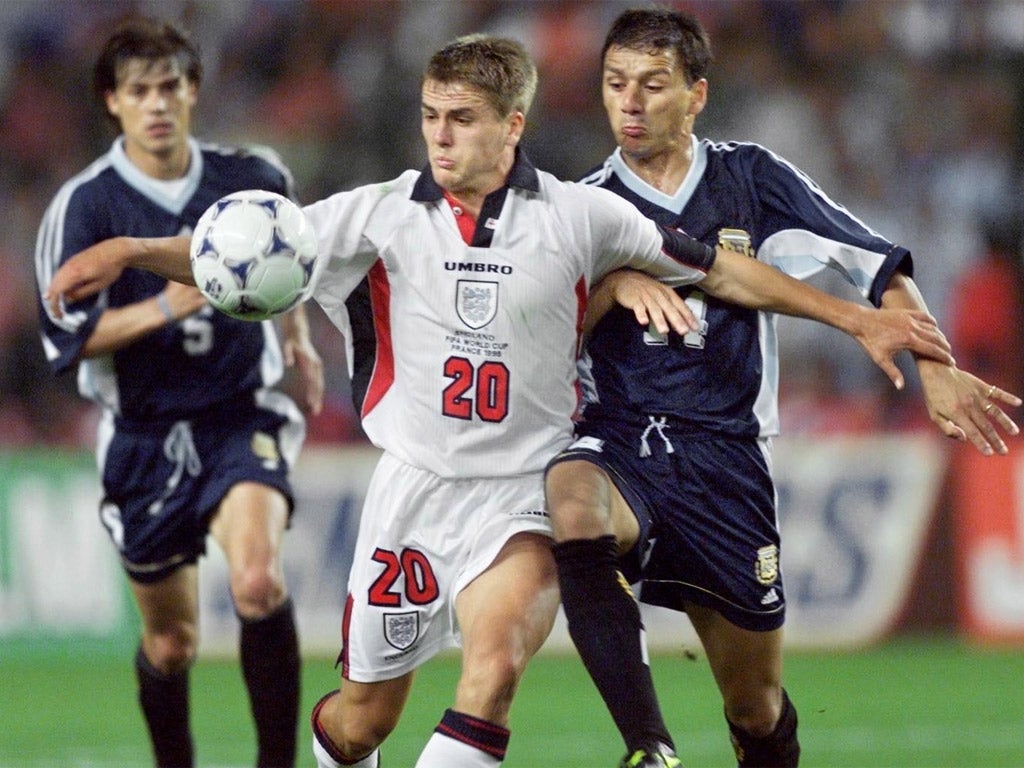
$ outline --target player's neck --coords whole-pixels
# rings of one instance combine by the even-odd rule
[[[149,152],[126,146],[125,151],[128,159],[146,175],[159,180],[173,180],[185,176],[188,170],[191,157],[191,153],[188,144],[182,146],[166,152]]]
[[[692,164],[691,152],[680,150],[644,157],[622,153],[622,157],[626,165],[642,180],[659,191],[670,196],[676,193],[686,177]]]

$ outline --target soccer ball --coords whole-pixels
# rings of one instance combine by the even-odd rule
[[[307,298],[312,290],[317,259],[317,243],[314,231],[299,206],[282,195],[262,190],[244,190],[227,195],[213,203],[199,219],[191,238],[190,261],[195,283],[213,307],[235,318],[253,321],[265,320],[285,312]]]

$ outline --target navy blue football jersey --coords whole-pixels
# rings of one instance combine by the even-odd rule
[[[79,355],[104,309],[132,304],[160,293],[167,281],[144,270],[127,269],[115,283],[99,294],[69,306],[60,320],[51,317],[40,297],[39,308],[43,346],[52,369],[59,373],[79,363],[78,382],[81,394],[124,418],[174,420],[207,410],[278,381],[283,371],[282,353],[272,324],[235,320],[208,307],[193,315],[163,328],[109,355],[79,360]],[[275,154],[214,146],[190,140],[191,160],[187,177],[169,184],[147,177],[127,159],[119,138],[108,152],[62,186],[45,213],[38,236],[35,255],[38,287],[42,292],[62,262],[88,246],[114,236],[156,237],[188,235],[206,208],[225,194],[244,189],[264,189],[294,198],[291,176]]]
[[[911,253],[875,232],[830,198],[806,175],[762,146],[748,143],[718,143],[694,138],[692,168],[674,196],[666,195],[639,178],[626,165],[618,150],[581,181],[607,188],[633,203],[641,212],[662,225],[679,228],[703,242],[744,251],[800,280],[829,267],[844,275],[866,299],[877,305],[892,274],[898,270],[912,275]],[[700,332],[662,336],[637,324],[632,312],[617,306],[597,322],[580,365],[585,399],[584,420],[664,415],[695,430],[733,436],[770,436],[778,433],[778,357],[775,315],[739,307],[704,294],[698,285],[678,289],[701,322]]]

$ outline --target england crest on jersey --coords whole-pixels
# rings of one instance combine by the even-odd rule
[[[410,612],[406,613],[384,614],[384,632],[385,638],[390,645],[398,650],[403,651],[409,648],[419,637],[419,612]]]
[[[474,330],[482,328],[492,321],[496,314],[498,298],[498,283],[485,281],[459,280],[457,284],[456,309],[459,317],[466,326]]]

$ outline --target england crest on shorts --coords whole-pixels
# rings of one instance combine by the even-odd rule
[[[408,649],[419,638],[419,612],[413,612],[384,615],[384,636],[388,643],[393,647],[401,651]]]
[[[498,299],[498,283],[485,281],[459,280],[457,284],[456,309],[459,317],[464,324],[473,330],[477,330],[485,326],[492,321],[496,314]]]

